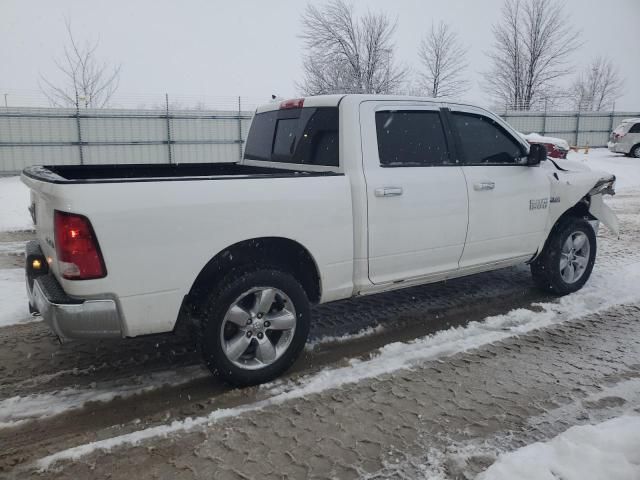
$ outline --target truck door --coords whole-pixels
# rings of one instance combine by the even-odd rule
[[[448,116],[452,129],[457,136],[457,148],[466,180],[469,202],[469,225],[464,252],[460,260],[461,268],[512,260],[533,255],[544,237],[549,211],[550,181],[545,169],[535,166],[526,166],[526,145],[522,139],[518,139],[502,121],[489,115],[483,110],[470,107],[452,108]]]
[[[451,158],[438,104],[426,102],[421,106],[415,106],[415,102],[362,102],[360,112],[364,176],[366,182],[368,238],[368,265],[369,279],[375,284],[422,277],[443,272],[457,270],[466,235],[468,216],[467,190],[461,167]]]

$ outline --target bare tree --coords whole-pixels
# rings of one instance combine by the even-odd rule
[[[432,25],[430,32],[422,39],[419,49],[419,57],[424,68],[421,78],[423,87],[430,97],[454,96],[463,93],[468,89],[469,83],[463,76],[464,72],[468,66],[466,59],[467,50],[460,42],[456,33],[446,24],[441,21],[437,27]]]
[[[618,70],[610,60],[600,56],[594,59],[590,64],[579,76],[572,85],[571,92],[575,108],[579,110],[599,111],[612,109],[615,101],[621,96],[622,92],[623,83]]]
[[[555,0],[505,0],[500,21],[492,27],[495,39],[493,49],[488,55],[492,63],[491,69],[484,74],[486,90],[507,108],[528,110],[552,96],[558,79],[570,72],[568,65],[571,53],[579,47],[578,32],[574,31],[568,21],[562,5]]]
[[[112,67],[97,60],[96,52],[100,42],[87,42],[81,44],[74,38],[69,20],[64,20],[68,36],[68,44],[64,49],[64,55],[62,59],[55,61],[57,67],[62,76],[62,81],[58,83],[41,75],[40,87],[53,106],[75,106],[87,108],[101,108],[106,106],[119,86],[120,65]]]
[[[306,47],[306,54],[303,62],[304,76],[299,88],[307,95],[334,93],[390,93],[399,89],[406,76],[406,70],[397,66],[394,60],[394,47],[392,39],[396,26],[384,13],[375,14],[370,12],[359,18],[354,17],[353,6],[347,4],[342,0],[334,0],[320,8],[309,4],[302,18],[303,31],[301,35]]]

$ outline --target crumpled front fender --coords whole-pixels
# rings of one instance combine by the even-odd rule
[[[589,213],[606,225],[614,235],[619,236],[619,222],[615,214],[610,207],[605,204],[601,194],[590,196],[590,204]]]
[[[552,169],[548,167],[552,172],[550,176],[550,188],[549,215],[546,230],[546,234],[538,247],[537,252],[531,260],[532,261],[542,252],[548,237],[554,226],[565,213],[583,202],[588,206],[588,213],[605,225],[617,236],[619,235],[619,223],[615,214],[603,201],[603,193],[613,194],[613,187],[600,189],[596,188],[603,182],[615,180],[614,176],[605,172],[595,172],[590,170],[578,171],[571,171],[563,169]]]

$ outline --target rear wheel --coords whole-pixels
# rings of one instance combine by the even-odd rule
[[[637,158],[640,158],[640,143],[632,148],[630,152],[630,156]]]
[[[297,280],[288,273],[269,268],[261,268],[229,275],[221,284],[220,288],[209,297],[201,338],[201,345],[206,365],[228,382],[239,386],[252,385],[266,382],[280,375],[290,367],[299,355],[306,342],[310,324],[310,307],[305,291]]]
[[[593,228],[586,219],[569,217],[560,222],[552,231],[543,250],[539,256],[531,265],[531,270],[535,285],[544,290],[559,295],[564,295],[577,291],[586,283],[592,271],[596,255],[596,236]]]

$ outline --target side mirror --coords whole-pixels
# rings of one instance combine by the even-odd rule
[[[545,146],[541,144],[534,144],[536,143],[530,145],[530,148],[528,156],[526,166],[534,166],[539,165],[543,161],[547,159],[547,150]]]

